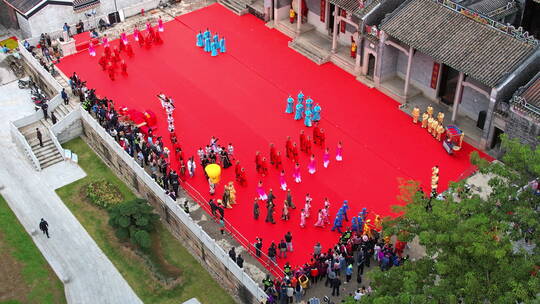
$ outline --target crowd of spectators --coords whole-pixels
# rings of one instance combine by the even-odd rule
[[[330,303],[337,297],[345,298],[350,297],[357,301],[364,296],[369,296],[371,289],[363,280],[364,270],[374,263],[383,271],[402,264],[407,260],[402,254],[406,243],[398,241],[393,245],[389,238],[381,239],[377,231],[373,231],[371,236],[349,230],[346,230],[341,236],[338,242],[334,247],[324,250],[319,242],[314,247],[312,258],[306,263],[293,269],[289,263],[285,264],[284,269],[285,277],[281,279],[271,279],[268,275],[262,282],[268,297],[266,303],[270,304],[301,303],[319,303],[323,300]],[[304,300],[305,290],[323,284],[328,288],[328,295],[321,299],[313,297]],[[356,284],[355,293],[343,294],[344,286],[348,284]],[[273,243],[270,247],[275,246]]]

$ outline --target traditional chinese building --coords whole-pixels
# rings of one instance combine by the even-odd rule
[[[480,148],[488,150],[505,129],[504,117],[499,118],[495,113],[498,103],[507,102],[515,90],[529,81],[540,69],[540,52],[538,40],[521,31],[493,20],[472,10],[447,0],[408,0],[384,19],[381,24],[378,60],[374,78],[377,87],[406,104],[418,106],[422,109],[431,104],[439,111],[446,113],[446,124],[451,122],[463,128],[469,141]]]
[[[517,91],[512,98],[510,102],[506,132],[510,138],[518,138],[523,144],[527,144],[533,147],[537,147],[540,142],[540,73],[538,73],[531,81]]]
[[[146,0],[142,1],[134,0],[57,0],[53,1],[31,0],[0,0],[0,14],[3,26],[21,29],[24,38],[36,37],[43,33],[49,33],[54,36],[62,32],[62,28],[65,22],[72,26],[71,33],[75,32],[75,25],[79,20],[83,21],[86,29],[92,28],[96,27],[98,20],[102,19],[110,23],[118,22],[124,18],[139,13],[141,8],[155,8],[160,0]]]

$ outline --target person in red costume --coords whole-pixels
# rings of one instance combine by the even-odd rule
[[[107,67],[108,71],[109,78],[113,81],[115,80],[115,72],[113,64],[110,61],[108,67],[108,69]]]
[[[291,158],[293,156],[292,151],[293,146],[292,143],[290,136],[287,137],[286,146],[286,156],[287,158]]]
[[[262,157],[262,159],[260,165],[260,170],[263,177],[267,175],[268,173],[268,168],[267,161],[265,157]]]
[[[138,41],[139,45],[141,48],[144,47],[145,41],[144,35],[140,34],[139,36],[139,40]]]
[[[107,63],[108,61],[104,54],[103,56],[101,56],[98,62],[101,67],[104,72],[107,68]]]
[[[296,143],[293,143],[292,150],[291,149],[292,153],[292,156],[295,163],[298,163],[298,156],[299,152],[298,147]]]
[[[259,174],[260,173],[261,167],[261,158],[260,151],[257,151],[256,154],[255,158],[256,170]]]
[[[324,129],[320,129],[319,135],[319,139],[318,142],[321,147],[324,147],[325,145],[325,141],[326,135],[325,137]]]
[[[276,149],[273,143],[270,143],[270,164],[272,164],[272,166],[275,162],[276,154],[277,156]]]
[[[236,181],[237,181],[239,185],[244,186],[246,185],[246,180],[247,182],[246,175],[244,167],[243,169],[242,167],[236,175]]]
[[[154,37],[154,41],[156,44],[160,44],[163,43],[163,40],[162,40],[158,31],[156,31]]]
[[[127,54],[130,58],[133,57],[134,53],[133,52],[133,48],[132,50],[131,44],[129,44],[126,46],[126,50]]]
[[[304,147],[305,149],[305,145],[306,137],[304,133],[304,130],[301,130],[300,133],[299,138],[300,150],[304,152],[305,152]]]
[[[281,153],[282,152],[278,151],[275,158],[275,162],[274,165],[276,169],[281,169],[282,164],[282,160]]]
[[[105,56],[106,58],[110,58],[111,54],[111,51],[110,46],[105,46],[104,49]]]
[[[119,41],[119,46],[118,48],[119,52],[125,51],[126,46],[124,44],[120,39]]]
[[[313,131],[313,142],[316,146],[317,145],[320,137],[320,129],[317,122],[315,125]]]
[[[122,59],[121,64],[122,74],[126,76],[128,75],[127,70],[127,65],[125,61],[123,60]]]

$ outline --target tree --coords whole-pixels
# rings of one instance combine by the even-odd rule
[[[539,300],[540,282],[538,271],[540,263],[540,246],[524,246],[523,238],[527,238],[537,244],[539,240],[539,226],[540,196],[534,193],[528,185],[531,180],[540,176],[540,151],[504,137],[501,143],[506,152],[502,159],[504,164],[497,162],[489,163],[475,154],[471,155],[471,162],[478,166],[480,172],[490,176],[491,193],[484,199],[477,194],[465,190],[465,181],[452,183],[444,200],[431,200],[418,191],[415,182],[403,183],[400,198],[406,202],[405,206],[394,207],[401,215],[384,223],[384,235],[396,235],[402,240],[408,241],[418,236],[421,245],[426,248],[426,256],[416,261],[409,261],[399,267],[393,267],[388,271],[374,270],[369,274],[374,292],[371,296],[362,298],[361,303],[513,303],[528,303]]]
[[[125,241],[129,240],[134,244],[143,248],[149,248],[151,244],[150,233],[154,230],[154,226],[159,217],[158,215],[153,212],[153,207],[148,204],[144,199],[135,199],[112,207],[109,211],[110,218],[109,223],[113,228],[114,226],[118,238]]]

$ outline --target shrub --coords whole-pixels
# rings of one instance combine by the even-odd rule
[[[109,218],[109,223],[116,231],[116,236],[123,241],[128,241],[144,249],[151,247],[151,239],[149,233],[153,231],[156,221],[158,220],[159,216],[153,212],[153,207],[148,204],[146,200],[140,199],[136,199],[113,206],[109,209],[110,220]]]
[[[102,208],[108,209],[115,205],[119,204],[123,201],[123,197],[116,186],[109,182],[105,180],[101,179],[102,180],[97,180],[90,183],[86,186],[86,197],[94,204]]]

